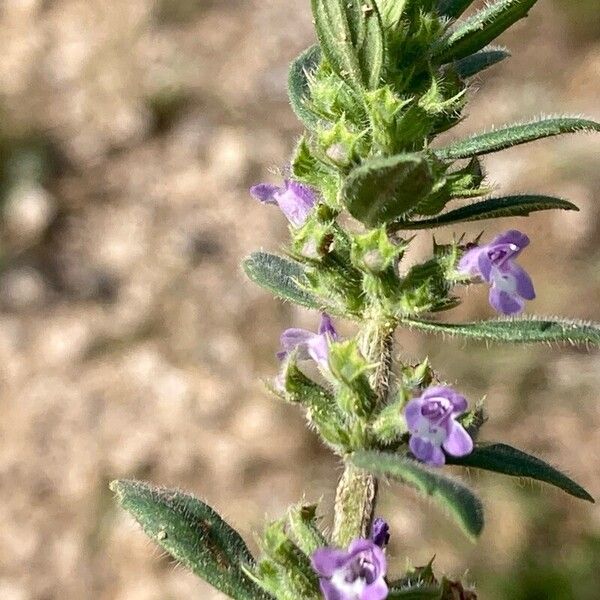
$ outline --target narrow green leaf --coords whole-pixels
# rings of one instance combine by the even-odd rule
[[[439,0],[438,13],[442,16],[455,19],[462,15],[474,2],[476,0]]]
[[[442,594],[442,589],[438,586],[433,586],[427,585],[425,586],[418,586],[406,588],[394,589],[395,588],[390,589],[386,600],[441,600]]]
[[[568,343],[572,345],[584,345],[596,347],[600,346],[600,324],[588,322],[549,317],[528,316],[510,319],[501,319],[459,324],[447,323],[405,318],[402,322],[406,326],[423,331],[486,341],[509,343],[524,343],[557,342]]]
[[[210,507],[194,497],[176,490],[155,487],[139,481],[118,480],[111,483],[111,488],[121,506],[135,518],[149,537],[185,566],[219,590],[236,600],[266,600],[270,597],[251,581],[242,570],[242,565],[252,565],[254,560],[241,536],[232,528]]]
[[[425,229],[459,223],[506,217],[524,217],[533,212],[553,209],[572,210],[578,211],[577,206],[565,200],[547,196],[524,195],[492,198],[453,210],[446,213],[430,219],[394,224],[392,228],[398,230],[403,229],[408,230]]]
[[[380,14],[373,0],[311,0],[312,8],[319,40],[324,55],[334,71],[357,90],[361,90],[365,86],[370,89],[378,87],[384,60],[384,44],[383,31]]]
[[[433,184],[433,175],[426,157],[420,154],[412,153],[368,160],[351,172],[345,181],[342,193],[344,202],[352,215],[367,226],[375,227],[398,218],[412,209],[431,191]]]
[[[290,67],[288,79],[288,92],[291,105],[294,112],[307,128],[313,129],[320,123],[320,119],[315,113],[311,111],[309,106],[310,100],[310,88],[309,83],[310,77],[317,68],[321,60],[321,53],[319,45],[313,45],[300,54],[292,63]]]
[[[439,158],[455,160],[491,153],[522,144],[545,138],[568,133],[600,131],[600,123],[577,117],[560,117],[538,120],[513,125],[485,133],[475,135],[463,140],[458,141],[444,148],[435,151]]]
[[[583,488],[564,474],[540,459],[507,445],[499,443],[478,445],[470,455],[460,458],[448,457],[448,463],[466,467],[482,469],[516,477],[524,477],[547,483],[561,489],[572,496],[594,503],[593,497]]]
[[[480,500],[461,482],[433,470],[418,462],[400,455],[373,451],[356,451],[351,458],[353,463],[360,468],[382,475],[392,477],[415,488],[424,495],[432,497],[443,505],[458,522],[467,535],[473,538],[480,534],[484,525],[483,508]]]
[[[465,79],[473,76],[510,57],[510,53],[504,48],[490,46],[480,51],[470,55],[455,62],[454,66],[461,77]]]
[[[537,0],[499,0],[487,6],[456,26],[447,38],[437,53],[439,62],[444,63],[463,58],[481,50],[516,22],[526,16]]]
[[[254,252],[244,260],[243,267],[248,277],[255,283],[279,297],[308,308],[322,308],[322,303],[313,295],[303,289],[306,282],[306,277],[302,264],[275,255],[263,252]]]

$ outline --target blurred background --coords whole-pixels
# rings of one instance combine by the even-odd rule
[[[107,482],[118,477],[135,477],[190,490],[217,508],[250,539],[266,516],[275,518],[303,496],[329,507],[339,469],[293,409],[275,404],[259,381],[275,374],[278,333],[288,325],[314,327],[317,316],[278,302],[243,279],[239,261],[254,248],[278,251],[287,235],[282,215],[250,200],[246,189],[284,163],[301,129],[286,104],[286,64],[313,39],[308,0],[112,0],[4,0],[0,5],[0,517],[0,599],[5,600],[170,600],[223,598],[158,552],[112,500]],[[436,508],[395,487],[383,488],[380,512],[393,522],[392,560],[400,570],[408,559],[423,565],[436,553],[438,570],[476,582],[482,600],[593,600],[600,597],[600,510],[550,489],[493,476],[465,473],[488,507],[488,524],[480,544],[472,546]],[[474,400],[485,396],[492,417],[483,434],[540,455],[562,468],[600,498],[600,360],[597,353],[546,347],[494,348],[400,333],[401,357],[411,359],[429,354],[437,370]],[[580,205],[581,213],[540,214],[527,221],[494,223],[487,235],[513,225],[525,229],[534,241],[521,260],[536,281],[538,296],[529,311],[600,320],[600,136],[581,135],[546,141],[488,158],[489,171],[502,192],[530,191],[563,196]],[[597,0],[545,0],[503,40],[515,56],[480,79],[463,133],[542,113],[570,112],[600,118],[600,13]],[[476,288],[448,319],[480,318],[490,314],[484,288]],[[417,242],[425,249],[430,242],[424,233]]]

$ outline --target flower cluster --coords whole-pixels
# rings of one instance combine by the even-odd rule
[[[327,547],[318,549],[312,556],[313,567],[319,577],[320,587],[325,600],[384,600],[388,595],[388,588],[385,578],[387,567],[386,559],[383,551],[389,540],[389,529],[387,523],[379,518],[374,521],[369,539],[360,538],[353,540],[346,551],[335,548]]]

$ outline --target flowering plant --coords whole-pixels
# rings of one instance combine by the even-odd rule
[[[311,0],[318,41],[292,63],[288,82],[291,105],[305,127],[282,182],[257,184],[250,193],[261,202],[276,205],[290,223],[290,243],[285,257],[256,251],[243,264],[250,279],[283,299],[322,313],[318,332],[288,328],[281,337],[280,368],[270,389],[278,398],[304,409],[309,425],[341,460],[345,468],[338,485],[331,534],[322,527],[316,506],[301,504],[291,507],[286,518],[268,524],[261,539],[261,556],[255,559],[238,533],[207,505],[190,495],[129,480],[111,484],[121,505],[132,513],[152,538],[178,560],[227,595],[238,600],[294,599],[359,600],[476,598],[462,583],[434,576],[431,564],[394,577],[387,572],[386,547],[390,535],[385,520],[374,518],[379,478],[393,479],[443,504],[469,537],[476,538],[484,526],[483,505],[471,489],[442,470],[448,464],[529,478],[555,486],[577,498],[594,501],[581,486],[544,461],[506,444],[478,441],[486,417],[482,408],[442,382],[426,360],[418,364],[402,364],[394,349],[394,332],[400,327],[502,343],[566,342],[600,346],[600,325],[565,319],[520,315],[535,295],[532,279],[515,261],[530,242],[526,234],[511,229],[486,244],[460,236],[444,246],[435,242],[429,260],[409,265],[406,253],[414,237],[410,232],[504,217],[520,217],[548,209],[577,210],[563,199],[536,195],[491,196],[481,158],[486,154],[562,133],[600,130],[600,124],[577,117],[539,118],[440,145],[435,138],[462,122],[468,92],[477,74],[510,56],[506,50],[488,44],[529,12],[537,0],[498,0],[464,18],[473,0]],[[460,288],[479,281],[489,284],[489,304],[501,317],[472,323],[450,323],[437,317],[460,304]],[[331,316],[355,322],[356,334],[345,340],[339,335]],[[463,199],[477,199],[454,209],[447,206]],[[306,360],[315,362],[318,370],[306,371]]]

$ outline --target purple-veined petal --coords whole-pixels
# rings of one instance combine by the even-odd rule
[[[347,596],[340,591],[338,589],[329,579],[320,578],[320,588],[323,594],[324,600],[348,600]]]
[[[256,199],[264,203],[272,204],[276,204],[276,194],[282,189],[275,185],[266,183],[262,183],[251,187],[250,190],[251,195]]]
[[[281,336],[280,339],[282,350],[278,355],[281,360],[290,353],[295,350],[297,350],[299,360],[306,360],[311,357],[307,346],[311,340],[318,336],[314,333],[304,329],[296,328],[291,328],[284,331]]]
[[[479,272],[481,276],[485,281],[489,282],[490,280],[493,264],[489,256],[488,250],[488,246],[484,246],[478,257],[478,266]]]
[[[320,334],[328,334],[334,342],[339,337],[336,329],[333,324],[331,317],[326,313],[322,313],[321,321],[318,332]]]
[[[370,536],[372,541],[381,548],[384,548],[389,542],[390,536],[388,523],[382,518],[378,516],[373,522],[371,528],[371,532]]]
[[[406,405],[404,413],[408,428],[412,431],[417,431],[422,422],[423,418],[421,411],[423,404],[423,398],[417,398],[412,400]]]
[[[479,264],[479,256],[483,249],[479,247],[474,247],[465,252],[459,262],[457,268],[460,273],[474,277],[480,275]]]
[[[451,420],[450,423],[449,432],[448,436],[442,445],[448,454],[457,457],[465,456],[469,454],[473,451],[473,440],[461,424]]]
[[[507,292],[494,287],[491,287],[489,295],[489,301],[492,307],[498,312],[505,315],[512,315],[520,313],[524,308],[524,302],[518,295],[512,295]]]
[[[520,252],[530,244],[530,240],[528,236],[517,230],[511,230],[499,235],[490,242],[489,246],[508,244],[517,247],[513,251],[512,257],[516,258]]]
[[[312,565],[317,574],[324,577],[332,577],[335,571],[344,566],[350,558],[350,554],[348,552],[334,548],[324,547],[316,550],[312,556]]]
[[[291,224],[295,227],[300,227],[305,223],[315,204],[309,201],[304,197],[296,195],[291,188],[277,194],[275,199],[280,208]]]
[[[329,340],[327,335],[322,334],[320,335],[313,335],[312,339],[307,342],[306,347],[308,354],[322,369],[329,369]]]
[[[515,263],[511,263],[509,268],[515,280],[517,293],[523,298],[527,300],[533,300],[536,296],[532,280],[526,271],[521,267]]]
[[[375,582],[365,588],[360,596],[359,600],[384,600],[388,595],[388,587],[383,577],[379,577]]]
[[[445,457],[440,447],[427,440],[414,435],[410,439],[409,444],[410,450],[416,458],[425,463],[432,466],[443,466],[445,463]]]

